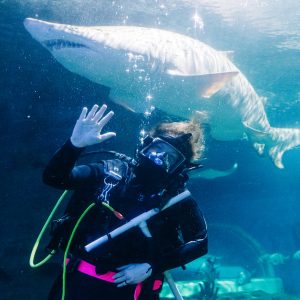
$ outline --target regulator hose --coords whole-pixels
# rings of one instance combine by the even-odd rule
[[[61,203],[64,199],[68,192],[68,190],[65,190],[60,197],[51,212],[41,230],[39,234],[31,252],[29,263],[32,268],[37,268],[43,265],[47,262],[55,255],[56,251],[57,250],[52,250],[48,256],[47,256],[39,262],[38,263],[34,263],[35,256],[40,242],[44,234],[54,215]]]
[[[67,256],[72,242],[77,229],[80,224],[82,220],[86,215],[89,211],[89,210],[95,206],[95,203],[92,203],[86,208],[77,221],[72,231],[69,239],[64,253],[63,263],[63,267],[62,286],[62,295],[61,299],[63,300],[65,299],[66,285],[66,274],[67,260]]]

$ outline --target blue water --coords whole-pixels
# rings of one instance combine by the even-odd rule
[[[142,122],[142,116],[132,114],[108,100],[109,89],[95,84],[68,71],[55,61],[48,52],[32,39],[23,26],[24,17],[32,17],[62,23],[85,25],[136,25],[168,29],[197,38],[217,49],[234,51],[233,61],[246,76],[259,95],[268,97],[265,109],[272,127],[300,127],[300,7],[297,1],[246,0],[242,1],[227,0],[181,1],[56,1],[5,1],[0,1],[0,110],[2,159],[0,163],[0,169],[2,196],[0,202],[1,219],[0,235],[3,242],[0,252],[0,289],[4,295],[0,299],[45,299],[53,278],[59,268],[59,259],[38,271],[29,270],[27,261],[35,236],[59,193],[42,185],[40,177],[45,164],[52,154],[70,135],[74,121],[83,105],[90,106],[97,102],[106,102],[116,111],[117,119],[108,128],[118,132],[118,139],[107,143],[107,148],[133,154]],[[220,257],[220,266],[240,266],[253,272],[253,278],[262,276],[256,251],[251,251],[251,245],[235,232],[241,230],[257,242],[267,254],[279,253],[287,258],[284,264],[273,266],[275,275],[281,278],[286,294],[300,295],[300,259],[293,258],[293,254],[300,249],[300,159],[300,149],[293,149],[286,153],[283,160],[286,169],[280,170],[275,168],[269,158],[259,158],[247,141],[220,142],[207,138],[206,162],[211,166],[224,170],[237,161],[239,168],[233,175],[212,180],[191,180],[190,187],[206,216],[210,230],[210,255]],[[152,125],[165,114],[160,111],[147,121]]]

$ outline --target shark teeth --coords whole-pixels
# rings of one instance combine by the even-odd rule
[[[68,41],[68,40],[59,39],[55,39],[53,40],[47,40],[43,42],[44,45],[51,50],[59,50],[65,48],[90,48],[82,44]]]

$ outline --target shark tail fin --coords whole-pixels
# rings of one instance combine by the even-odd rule
[[[253,141],[255,148],[261,156],[266,149],[268,149],[268,154],[271,158],[275,166],[280,169],[283,169],[284,167],[282,160],[283,156],[285,152],[300,145],[300,128],[276,128],[270,127],[268,131],[264,132],[253,128],[245,124],[247,133]]]

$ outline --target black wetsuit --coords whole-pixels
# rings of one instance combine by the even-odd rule
[[[152,275],[143,282],[143,287],[139,299],[158,299],[159,290],[153,291],[153,282],[157,279],[163,279],[163,271],[183,265],[207,253],[207,233],[206,224],[195,200],[189,197],[156,215],[147,222],[148,228],[152,237],[146,237],[138,227],[132,229],[89,253],[82,250],[84,245],[120,226],[134,217],[159,205],[157,196],[151,188],[136,184],[131,184],[135,168],[122,161],[114,160],[118,168],[123,168],[126,175],[111,192],[109,198],[111,206],[125,217],[125,221],[119,219],[108,209],[100,205],[92,209],[82,222],[77,232],[70,252],[76,257],[84,260],[96,266],[96,271],[100,274],[110,271],[116,271],[116,267],[134,263],[149,263],[152,268]],[[74,166],[82,150],[73,146],[69,140],[65,145],[57,151],[46,167],[43,178],[45,183],[56,188],[75,190],[67,208],[67,213],[73,216],[79,216],[88,205],[96,200],[102,190],[105,176],[105,162]],[[118,289],[115,284],[102,281],[76,271],[67,274],[67,286],[66,299],[120,299],[125,300],[133,299],[135,285],[129,285]],[[61,281],[59,278],[49,295],[49,299],[60,299]]]

